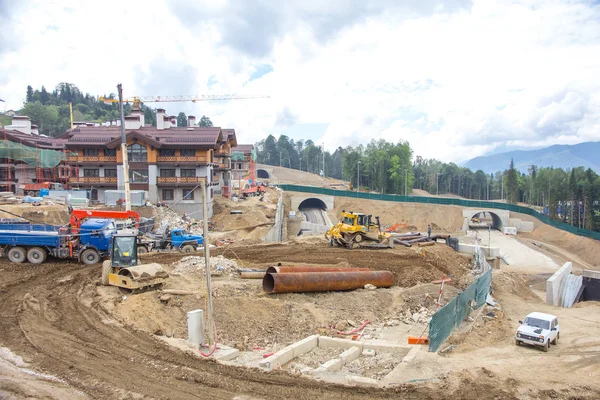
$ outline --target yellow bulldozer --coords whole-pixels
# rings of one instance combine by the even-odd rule
[[[364,213],[347,212],[342,209],[341,221],[324,234],[331,245],[336,244],[339,246],[351,249],[361,247],[391,247],[393,241],[390,233],[382,232],[378,216],[375,217],[376,223],[372,221],[372,215],[362,214]]]

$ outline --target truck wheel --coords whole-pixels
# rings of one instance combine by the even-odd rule
[[[557,345],[558,343],[558,334],[557,336],[552,342],[553,345]]]
[[[109,284],[109,275],[112,271],[112,267],[111,262],[110,260],[105,260],[102,264],[102,270],[101,281],[102,285],[108,286]]]
[[[550,341],[548,340],[543,347],[543,351],[546,352],[548,352],[550,347]]]
[[[137,249],[137,253],[140,254],[144,254],[148,253],[148,248],[145,246],[139,246]]]
[[[7,257],[11,262],[16,263],[23,263],[26,259],[26,250],[22,247],[13,247],[7,252]]]
[[[181,247],[180,251],[184,253],[188,253],[195,252],[195,248],[193,246],[188,244]]]
[[[521,343],[518,339],[515,339],[515,342],[516,346],[520,346],[520,342]]]
[[[30,263],[34,264],[38,264],[42,263],[46,260],[47,256],[47,255],[46,251],[42,248],[38,247],[33,247],[28,250],[27,255],[27,259]]]
[[[92,249],[86,249],[81,255],[81,261],[85,264],[89,265],[94,264],[96,264],[100,262],[100,256],[96,250]]]

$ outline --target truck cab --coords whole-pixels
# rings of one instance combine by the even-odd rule
[[[94,264],[100,262],[101,257],[105,256],[110,248],[113,235],[117,233],[115,225],[113,221],[105,219],[89,219],[81,224],[79,231],[80,246],[79,255],[80,260],[87,264]]]
[[[523,321],[519,321],[520,325],[515,334],[515,340],[517,347],[523,343],[535,346],[542,347],[543,351],[548,352],[551,343],[555,345],[558,344],[560,333],[558,318],[554,315],[536,312],[533,312],[526,316],[526,317]]]
[[[203,235],[192,234],[186,231],[182,228],[176,228],[171,230],[171,246],[185,252],[191,251],[195,251],[197,247],[203,245]]]

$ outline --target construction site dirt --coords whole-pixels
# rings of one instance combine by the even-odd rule
[[[289,375],[284,371],[263,372],[253,369],[225,366],[167,346],[156,338],[163,336],[185,337],[185,311],[204,306],[206,293],[201,271],[193,270],[171,278],[165,289],[180,289],[194,294],[165,297],[159,290],[124,297],[116,288],[99,286],[99,266],[83,267],[70,261],[37,266],[15,265],[0,260],[0,347],[9,348],[38,373],[0,379],[0,394],[8,398],[36,397],[65,398],[223,398],[231,399],[302,398],[398,398],[417,399],[468,398],[489,399],[520,398],[598,398],[600,391],[588,379],[599,374],[597,343],[581,341],[582,330],[572,339],[565,338],[565,345],[543,356],[531,348],[517,354],[505,333],[511,331],[511,322],[525,307],[520,293],[497,291],[503,306],[510,315],[474,328],[475,334],[463,340],[471,347],[443,356],[428,352],[414,367],[416,372],[426,363],[439,369],[434,379],[399,385],[386,389],[345,387]],[[260,245],[217,249],[214,255],[222,254],[242,267],[263,267],[279,262],[353,267],[357,266],[392,270],[397,286],[388,289],[302,294],[263,295],[260,289],[260,280],[243,281],[228,272],[212,280],[218,342],[244,348],[261,346],[266,351],[314,333],[331,334],[330,325],[340,322],[383,321],[400,318],[409,310],[434,309],[439,286],[428,282],[445,274],[453,275],[457,286],[447,286],[443,302],[454,296],[469,276],[468,261],[444,246],[434,247],[424,256],[412,249],[374,250],[354,250],[350,258],[344,249],[329,248],[327,244],[307,242],[290,245]],[[536,378],[535,371],[509,372],[529,364],[544,366],[544,359],[555,360],[561,355],[565,356],[574,380],[560,383],[561,370],[550,372],[532,387],[528,384]],[[185,256],[176,252],[144,255],[144,261],[161,263],[167,269]],[[575,308],[573,318],[589,319],[586,330],[599,323],[598,317],[584,317],[593,309]],[[498,281],[509,286],[520,277],[509,275]],[[459,343],[461,339],[458,333],[449,343]],[[45,386],[29,384],[40,379]],[[439,258],[447,258],[451,259],[440,265]]]

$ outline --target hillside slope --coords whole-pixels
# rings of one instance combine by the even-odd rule
[[[590,168],[598,172],[600,171],[600,160],[597,156],[600,151],[600,142],[585,142],[574,145],[555,145],[542,149],[526,151],[513,151],[486,156],[482,156],[474,158],[465,163],[464,166],[474,171],[481,169],[487,173],[492,173],[504,170],[508,168],[510,164],[510,160],[513,159],[515,164],[515,168],[522,172],[527,172],[529,165],[535,165],[539,167],[555,167],[566,169],[582,166],[585,168]]]

